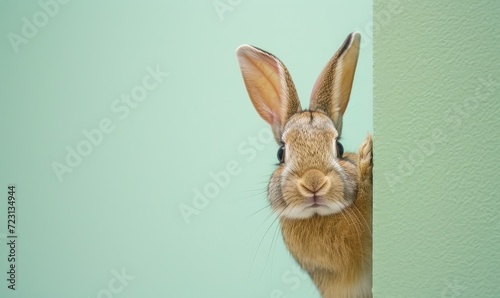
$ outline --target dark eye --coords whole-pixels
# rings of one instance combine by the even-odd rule
[[[284,155],[285,151],[284,153],[285,150],[284,145],[279,148],[277,153],[277,157],[280,162],[280,163],[284,163],[285,159],[284,161],[285,153]]]
[[[337,140],[336,142],[337,150],[337,156],[338,158],[342,158],[343,157],[344,149],[342,144]]]

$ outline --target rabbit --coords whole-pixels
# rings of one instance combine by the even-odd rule
[[[259,115],[271,126],[274,137],[279,146],[278,154],[279,164],[269,180],[267,196],[273,211],[278,214],[283,238],[287,248],[302,269],[306,271],[323,297],[372,297],[372,142],[372,137],[369,133],[356,153],[345,153],[339,140],[342,129],[342,118],[348,104],[359,52],[360,34],[356,32],[350,34],[320,74],[313,88],[308,110],[302,110],[292,79],[285,65],[275,56],[254,46],[241,45],[236,52],[245,87],[253,105]]]

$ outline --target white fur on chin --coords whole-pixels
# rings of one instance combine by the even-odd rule
[[[289,218],[302,219],[311,217],[317,214],[321,216],[324,216],[338,213],[350,205],[342,202],[329,202],[329,204],[316,207],[310,207],[298,206],[292,207],[288,206],[279,212],[280,217]]]

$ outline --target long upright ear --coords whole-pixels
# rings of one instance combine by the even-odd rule
[[[265,121],[271,125],[275,139],[279,144],[281,141],[281,136],[284,126],[289,118],[302,109],[292,79],[283,63],[277,58],[271,54],[260,49],[249,45],[243,45],[237,48],[237,56],[246,88],[252,103],[258,113]]]
[[[342,118],[348,104],[359,53],[360,35],[357,31],[350,34],[336,53],[330,60],[319,76],[315,84],[311,95],[310,106],[310,110],[322,110],[332,119],[340,137],[342,126]]]

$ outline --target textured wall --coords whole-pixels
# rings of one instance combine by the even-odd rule
[[[376,297],[500,297],[500,198],[499,194],[500,142],[500,72],[500,1],[413,1],[374,1],[374,132],[375,136],[374,259],[374,292]]]

